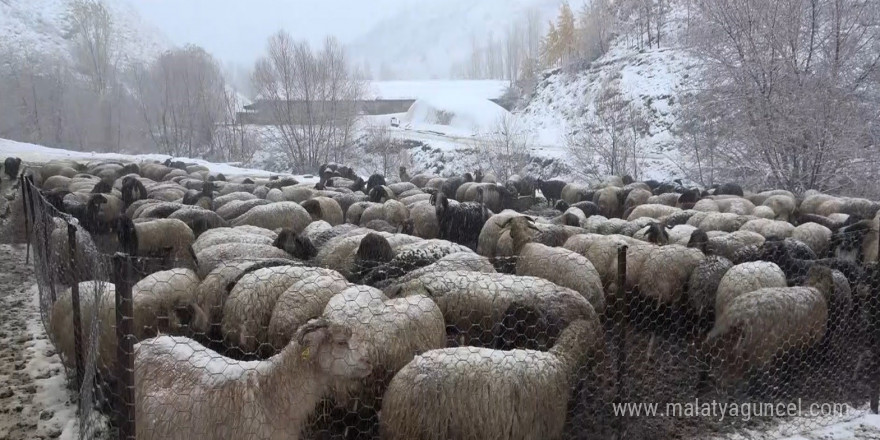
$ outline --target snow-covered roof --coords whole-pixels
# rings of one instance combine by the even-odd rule
[[[438,96],[462,96],[490,100],[497,99],[503,96],[509,85],[508,81],[492,80],[432,80],[414,81],[367,81],[364,100],[416,100],[422,98]],[[261,94],[256,100],[265,99]],[[284,96],[283,92],[278,96]]]
[[[441,95],[467,96],[471,98],[492,99],[500,98],[509,86],[509,82],[496,80],[426,80],[422,81],[373,81],[368,84],[367,99],[388,100],[417,99]]]

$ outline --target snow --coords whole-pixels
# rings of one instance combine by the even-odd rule
[[[70,44],[66,37],[66,15],[72,0],[2,0],[0,4],[0,48],[12,50],[16,53],[41,54],[71,60]],[[172,46],[158,29],[145,22],[126,0],[102,0],[111,15],[116,37],[116,50],[120,57],[120,65],[125,66],[131,63],[151,60]]]
[[[819,418],[799,417],[794,417],[779,419],[777,425],[759,431],[747,429],[727,435],[710,437],[710,440],[743,440],[755,438],[774,438],[784,440],[852,440],[868,438],[880,438],[880,415],[869,413],[867,408],[854,408],[846,405],[846,414]],[[796,432],[806,426],[811,426],[815,428],[805,430],[799,434],[791,435],[791,432]],[[701,435],[701,439],[706,437]]]
[[[149,154],[133,155],[113,153],[80,152],[53,148],[32,144],[18,142],[0,138],[0,157],[17,156],[25,162],[38,163],[44,163],[51,160],[66,159],[92,160],[97,159],[125,160],[130,161],[163,161],[172,156],[157,154]],[[274,173],[261,170],[241,168],[223,163],[214,163],[199,159],[182,158],[176,157],[174,159],[205,165],[212,173],[222,173],[226,175],[247,175],[261,177],[268,177]]]
[[[465,95],[452,95],[437,94],[415,100],[403,120],[415,126],[422,125],[434,126],[445,125],[461,130],[460,134],[489,133],[502,118],[508,117],[510,113],[500,106],[489,100]],[[444,121],[444,115],[451,119]]]
[[[368,88],[367,99],[399,100],[416,99],[440,95],[466,96],[472,98],[479,98],[487,100],[501,98],[509,87],[509,82],[496,80],[427,80],[425,81],[370,81]]]

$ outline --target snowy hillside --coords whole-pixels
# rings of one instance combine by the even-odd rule
[[[683,25],[673,10],[666,28],[668,42],[660,48],[642,49],[631,47],[625,39],[620,38],[613,42],[609,51],[591,64],[587,69],[574,74],[560,69],[545,72],[529,103],[520,113],[521,119],[534,133],[540,144],[565,151],[567,133],[583,129],[585,120],[596,115],[597,105],[616,99],[627,102],[647,119],[647,135],[641,142],[642,156],[640,162],[647,175],[653,178],[664,178],[678,172],[678,155],[674,148],[676,115],[682,96],[692,90],[700,75],[697,61],[680,42]]]
[[[66,29],[66,15],[72,0],[0,0],[0,48],[18,53],[36,53],[67,58],[70,56],[69,42],[65,39]],[[117,48],[123,64],[134,61],[149,60],[171,47],[170,43],[159,30],[143,20],[127,0],[102,0],[111,14],[115,31],[118,37]]]
[[[563,0],[433,0],[414,3],[403,2],[398,12],[379,22],[369,31],[349,44],[349,53],[359,59],[368,59],[375,75],[385,63],[399,78],[416,79],[430,79],[438,75],[446,76],[453,65],[467,60],[472,51],[472,40],[476,40],[479,45],[485,45],[492,34],[497,42],[512,24],[523,20],[531,9],[539,12],[542,23],[555,16]]]

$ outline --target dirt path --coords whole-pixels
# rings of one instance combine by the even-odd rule
[[[31,264],[24,264],[25,249],[23,245],[12,245],[2,244],[0,248],[0,438],[12,440],[64,438],[75,438],[75,403],[71,401],[73,394],[67,390],[63,367],[44,331],[40,316],[38,297]]]

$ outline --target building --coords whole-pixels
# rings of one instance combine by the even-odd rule
[[[371,115],[381,115],[407,112],[414,102],[419,99],[440,94],[445,97],[460,95],[464,95],[470,98],[477,97],[487,99],[510,110],[501,100],[509,85],[508,81],[486,80],[427,80],[423,81],[373,81],[368,83],[368,90],[364,98],[354,103],[362,114]],[[244,110],[238,114],[239,120],[249,124],[273,124],[273,106],[288,105],[305,109],[306,102],[301,100],[281,101],[258,98],[251,104],[244,106]],[[320,108],[328,103],[322,102],[311,102],[312,108]]]

